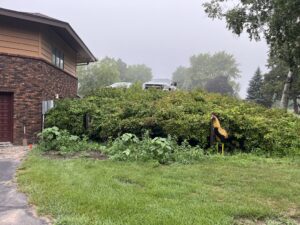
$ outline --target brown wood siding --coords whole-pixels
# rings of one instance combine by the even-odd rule
[[[0,53],[6,53],[16,55],[27,56],[32,57],[41,58],[51,63],[52,61],[52,47],[55,47],[64,53],[64,70],[70,74],[76,76],[76,52],[57,34],[49,27],[39,25],[22,21],[11,19],[11,20],[0,17]]]
[[[5,53],[20,55],[35,57],[39,57],[39,47],[40,45],[38,35],[39,37],[39,30],[38,26],[30,25],[29,27],[27,23],[11,21],[1,18],[0,23],[0,52]]]
[[[51,46],[48,42],[46,42],[45,38],[42,37],[41,40],[41,56],[45,59],[50,62],[52,61],[52,57]]]
[[[72,48],[68,46],[64,40],[58,36],[55,32],[50,30],[51,29],[42,29],[41,34],[41,57],[51,63],[52,61],[52,48],[54,47],[58,49],[64,53],[64,70],[69,73],[75,76],[76,76],[76,53]]]

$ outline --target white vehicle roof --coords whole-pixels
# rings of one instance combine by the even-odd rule
[[[148,82],[145,82],[144,85],[149,84],[158,84],[171,85],[172,83],[173,82],[169,79],[154,79]]]
[[[127,88],[131,86],[133,84],[129,82],[118,82],[116,83],[115,83],[109,86],[110,87],[114,88],[123,87],[127,87]]]

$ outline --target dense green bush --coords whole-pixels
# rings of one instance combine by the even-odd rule
[[[39,143],[39,149],[43,151],[58,151],[62,153],[73,152],[97,150],[101,149],[100,148],[99,144],[88,142],[87,138],[81,138],[77,136],[73,135],[71,135],[68,131],[64,130],[60,130],[60,129],[56,127],[52,127],[44,130],[39,135],[40,140]]]
[[[188,143],[184,142],[179,146],[176,141],[170,137],[166,138],[157,137],[152,140],[147,134],[140,140],[135,134],[125,133],[120,137],[108,143],[107,147],[104,151],[110,158],[114,160],[125,161],[144,161],[155,160],[161,164],[166,164],[174,162],[185,163],[185,164],[190,163],[196,162],[203,158],[204,154],[202,149],[198,147],[191,147]]]
[[[56,101],[56,107],[49,114],[46,119],[47,126],[56,126],[63,129],[67,129],[70,133],[80,136],[85,135],[94,140],[105,141],[116,138],[126,133],[131,133],[141,137],[147,130],[152,138],[157,137],[165,138],[169,135],[176,137],[179,142],[186,140],[193,145],[198,145],[202,148],[207,148],[210,126],[210,115],[212,111],[218,114],[223,127],[228,130],[233,141],[226,145],[226,151],[240,149],[245,152],[261,152],[265,154],[282,156],[300,154],[300,120],[294,116],[275,109],[270,110],[263,107],[233,98],[214,94],[208,94],[200,91],[186,92],[182,91],[170,92],[164,92],[157,90],[144,91],[136,87],[128,89],[101,89],[94,95],[81,99]],[[85,130],[83,126],[83,116],[86,112],[92,117],[89,129]]]

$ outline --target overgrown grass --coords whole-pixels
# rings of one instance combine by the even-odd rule
[[[197,164],[191,165],[173,164],[169,166],[162,166],[154,162],[142,163],[134,162],[98,161],[86,159],[51,160],[41,156],[39,152],[32,152],[18,172],[18,180],[21,189],[29,195],[30,202],[36,204],[39,212],[53,217],[57,224],[71,224],[132,225],[142,224],[153,225],[224,224],[233,224],[237,218],[248,218],[252,219],[300,216],[300,162],[282,159],[270,159],[241,155],[229,157],[212,156],[205,158]]]

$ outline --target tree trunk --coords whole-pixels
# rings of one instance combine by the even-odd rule
[[[283,108],[286,112],[287,111],[289,100],[289,94],[291,89],[292,83],[292,70],[290,69],[285,83],[283,91],[281,101],[281,105],[280,103],[282,110]]]
[[[299,114],[299,106],[297,100],[297,96],[294,96],[293,98],[293,102],[294,112],[295,114]]]

